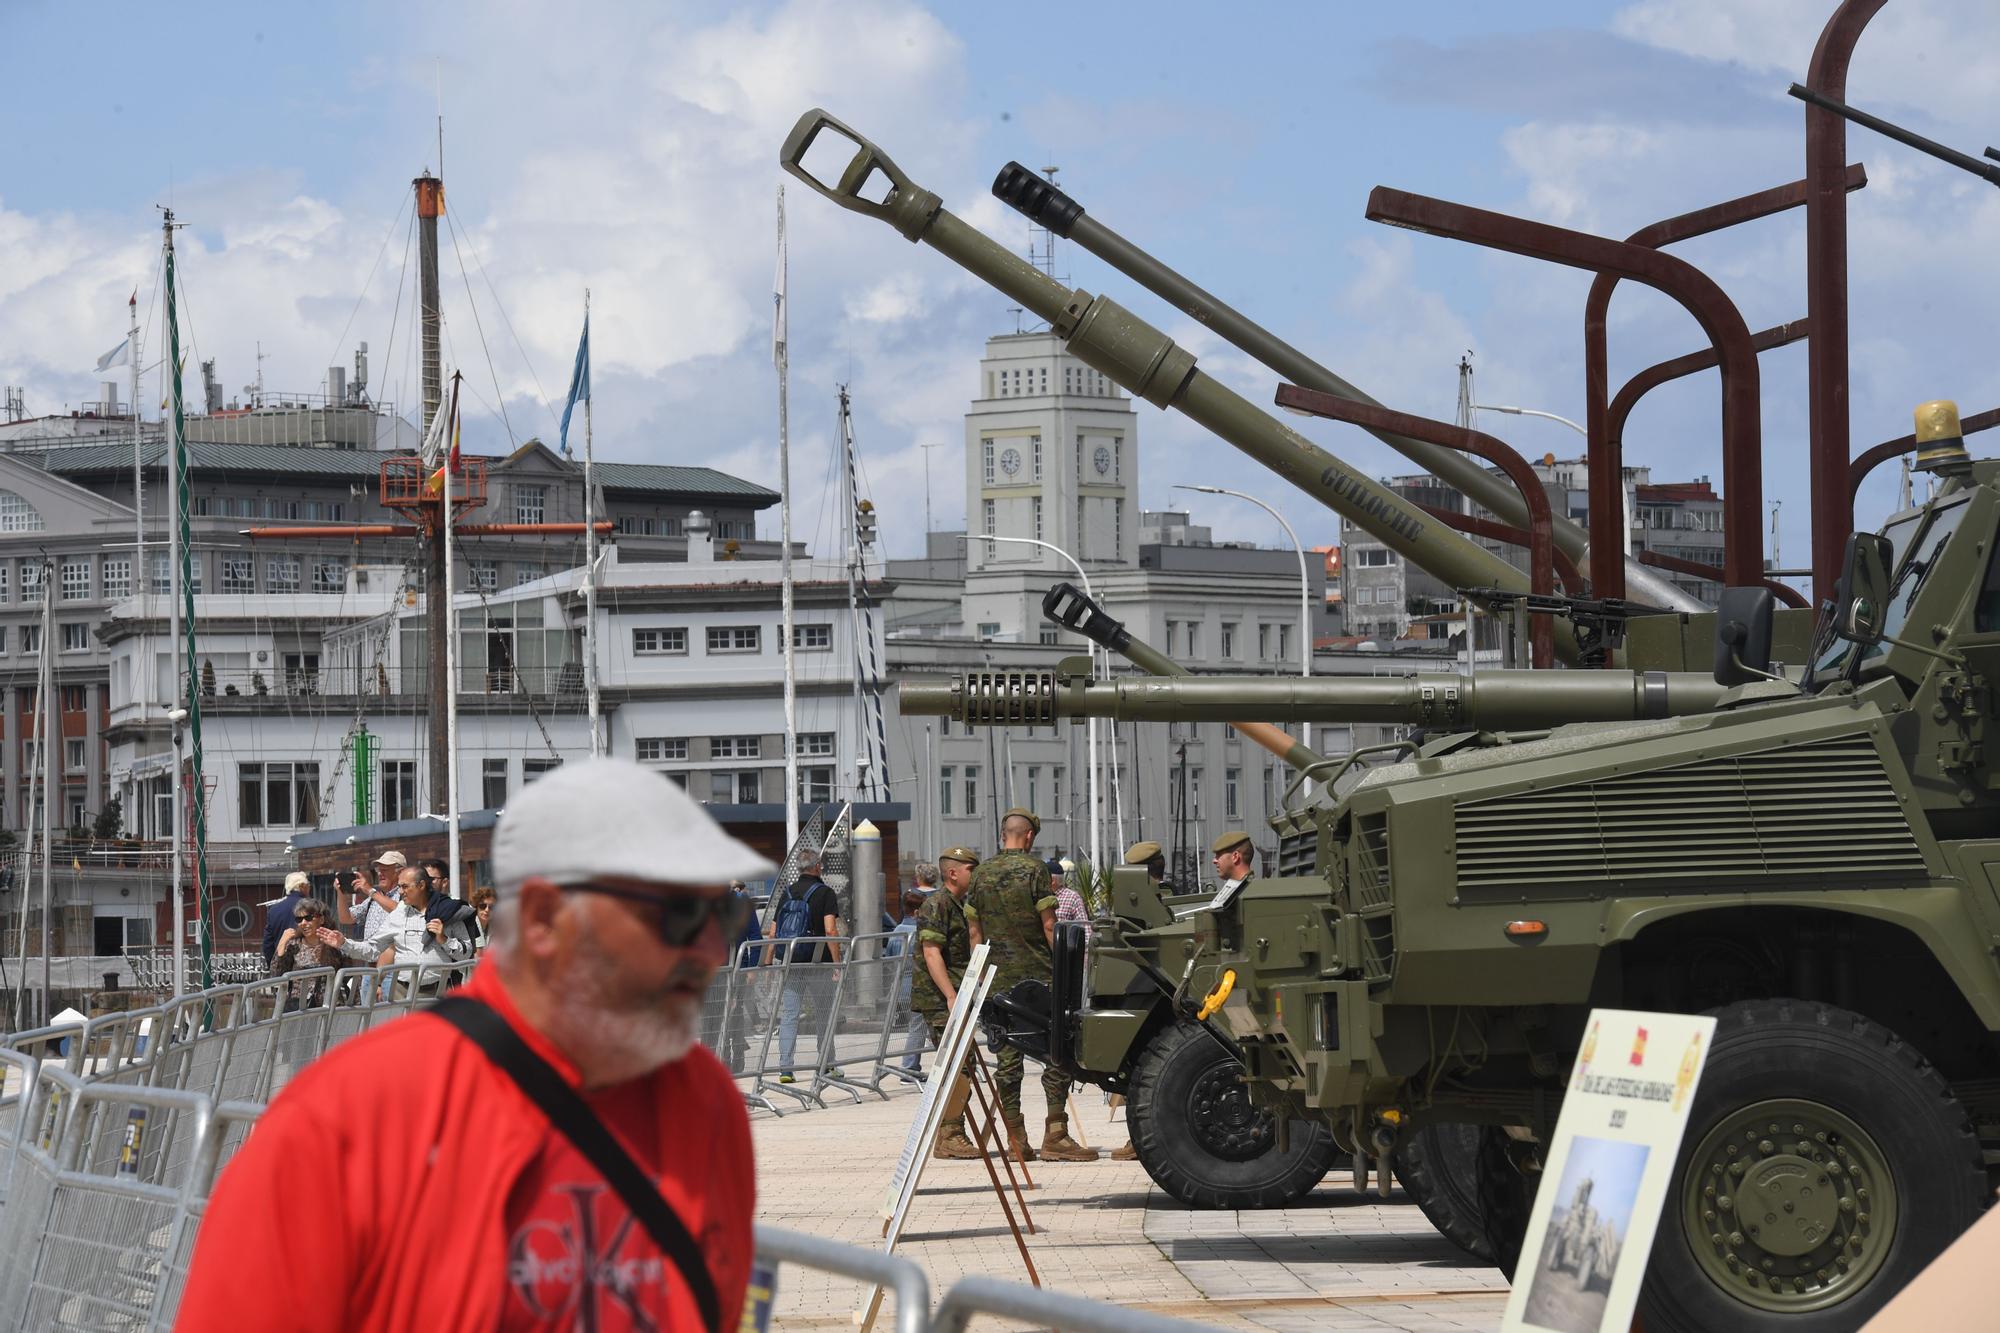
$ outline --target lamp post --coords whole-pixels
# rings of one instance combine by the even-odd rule
[[[1090,861],[1094,877],[1102,866],[1100,828],[1102,812],[1099,787],[1098,732],[1099,718],[1091,717],[1086,720],[1091,816],[1088,829]],[[1039,539],[993,535],[974,536],[962,533],[957,538],[963,544],[978,541],[1001,542],[1034,546],[1054,553],[1068,563],[1075,571],[1087,596],[1094,602],[1095,598],[1087,572],[1078,560],[1063,548]],[[1094,643],[1091,648],[1092,660],[1099,660],[1100,649]],[[1107,661],[1103,674],[1107,679],[1109,674]],[[996,781],[995,791],[1000,790]]]
[[[1312,623],[1309,575],[1303,545],[1291,525],[1276,508],[1250,495],[1232,489],[1210,485],[1175,484],[1174,488],[1209,494],[1226,495],[1251,503],[1264,510],[1279,523],[1293,544],[1298,555],[1302,620],[1301,627],[1300,659],[1301,675],[1307,678],[1311,677],[1312,641]],[[1312,744],[1311,723],[1302,723],[1301,743],[1309,750]]]

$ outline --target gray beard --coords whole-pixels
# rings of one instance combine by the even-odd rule
[[[683,974],[670,972],[655,994],[612,996],[606,981],[611,969],[592,943],[587,943],[555,985],[566,1000],[552,1018],[550,1036],[601,1085],[626,1081],[683,1059],[697,1042],[701,999],[670,990],[668,984]]]

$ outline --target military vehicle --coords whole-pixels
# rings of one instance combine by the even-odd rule
[[[1059,932],[1049,995],[1013,995],[997,1009],[1010,1036],[1084,1077],[1131,1093],[1134,1139],[1150,1173],[1208,1178],[1226,1188],[1299,1156],[1294,1125],[1316,1125],[1377,1170],[1428,1125],[1476,1125],[1480,1172],[1460,1190],[1464,1223],[1486,1233],[1510,1267],[1588,1011],[1597,1006],[1715,1013],[1719,1023],[1641,1298],[1650,1329],[1854,1327],[1976,1218],[1988,1198],[1988,1159],[2000,1160],[2000,778],[1986,734],[2000,662],[2000,464],[1967,458],[1948,404],[1919,410],[1920,467],[1939,479],[1934,498],[1851,540],[1832,615],[1790,670],[1772,661],[1772,643],[1799,640],[1763,590],[1731,590],[1720,614],[1633,622],[1667,666],[1713,629],[1708,683],[1681,671],[1496,673],[1433,682],[1199,678],[1093,681],[1079,658],[1052,672],[993,672],[903,691],[903,708],[985,724],[1049,725],[1061,717],[1408,721],[1419,735],[1321,768],[1319,795],[1276,813],[1277,873],[1193,906],[1162,903],[1141,874],[1115,874],[1111,915]],[[1346,466],[1203,375],[1186,352],[1104,298],[1068,292],[958,219],[861,137],[816,110],[789,136],[782,162],[822,193],[958,260],[1058,329],[1074,353],[1138,396],[1182,411],[1455,585],[1522,592],[1519,571],[1418,516]],[[854,141],[855,156],[835,183],[816,181],[800,164],[813,139],[830,129]]]

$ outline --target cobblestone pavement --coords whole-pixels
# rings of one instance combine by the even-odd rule
[[[1025,1240],[1045,1287],[1235,1329],[1452,1331],[1498,1329],[1507,1289],[1497,1270],[1478,1265],[1435,1232],[1400,1190],[1387,1201],[1357,1195],[1340,1172],[1300,1204],[1284,1210],[1233,1213],[1188,1211],[1153,1186],[1139,1165],[1101,1158],[1095,1163],[1033,1163],[1027,1203],[1037,1231]],[[883,1203],[896,1157],[918,1103],[914,1090],[850,1105],[836,1094],[825,1111],[751,1114],[758,1161],[758,1221],[854,1244],[880,1246]],[[1023,1264],[980,1162],[929,1161],[897,1252],[927,1270],[935,1296],[969,1273],[1024,1282]],[[790,1330],[850,1328],[866,1293],[857,1282],[788,1268],[781,1277],[774,1326]],[[1083,1089],[1077,1099],[1083,1141],[1107,1153],[1127,1138],[1095,1090]],[[1039,1088],[1029,1077],[1023,1101],[1031,1128],[1040,1126]]]

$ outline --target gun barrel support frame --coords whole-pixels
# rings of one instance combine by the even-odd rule
[[[929,244],[1037,316],[1048,321],[1073,354],[1135,395],[1161,408],[1173,408],[1374,535],[1393,550],[1453,586],[1529,591],[1524,574],[1487,549],[1440,525],[1348,463],[1320,448],[1196,367],[1195,358],[1166,335],[1108,298],[1068,289],[951,213],[936,194],[915,185],[881,150],[823,110],[805,112],[789,134],[781,154],[782,168],[842,207],[884,221],[908,239]],[[836,185],[821,182],[804,169],[803,158],[819,135],[829,130],[855,144],[856,152]],[[1555,654],[1572,663],[1580,656],[1575,634],[1566,627],[1556,636]],[[861,193],[879,175],[891,184],[879,199]]]
[[[906,716],[936,715],[978,726],[1044,726],[1063,718],[1102,717],[1122,721],[1227,721],[1244,716],[1297,721],[1397,724],[1456,729],[1525,730],[1573,722],[1615,722],[1664,718],[1712,711],[1726,690],[1710,676],[1698,673],[1497,671],[1471,676],[1444,675],[1397,678],[1189,677],[1093,681],[1034,670],[977,671],[947,680],[907,681],[901,686],[900,708]]]

